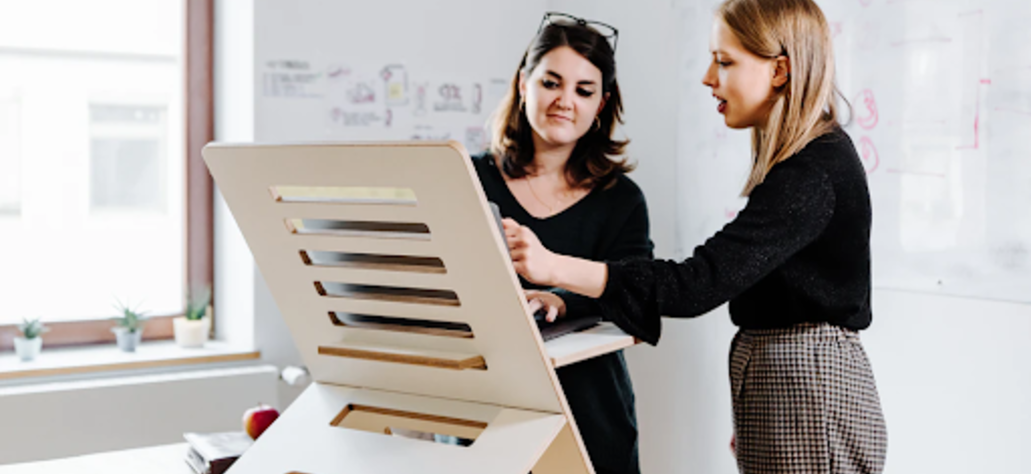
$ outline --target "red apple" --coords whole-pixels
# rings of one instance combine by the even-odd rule
[[[273,407],[259,403],[259,405],[251,408],[246,411],[243,416],[243,427],[245,432],[253,439],[257,439],[279,416],[279,412]]]

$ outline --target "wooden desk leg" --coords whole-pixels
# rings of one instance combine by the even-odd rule
[[[577,442],[571,429],[571,425],[567,423],[540,459],[532,470],[533,474],[594,474],[594,470],[588,459],[581,459],[581,451],[577,446]],[[583,454],[586,458],[586,450]]]

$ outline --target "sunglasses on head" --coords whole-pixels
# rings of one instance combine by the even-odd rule
[[[574,24],[586,27],[590,27],[611,42],[613,52],[615,52],[618,39],[618,31],[615,27],[599,21],[587,20],[569,14],[558,12],[546,12],[536,33],[539,34],[543,31],[544,27],[551,24],[568,25]]]

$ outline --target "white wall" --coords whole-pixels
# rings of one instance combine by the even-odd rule
[[[1031,308],[1027,305],[937,296],[878,289],[874,294],[874,325],[862,336],[877,378],[890,438],[887,473],[933,472],[938,473],[980,473],[1031,472],[1031,462],[1026,455],[1031,444],[1031,373],[1027,339],[1031,331]]]
[[[217,1],[215,5],[214,52],[214,99],[215,139],[219,141],[249,142],[254,140],[254,90],[253,83],[254,59],[254,36],[253,3],[249,0]],[[245,346],[254,344],[254,293],[255,283],[253,258],[229,210],[216,187],[214,209],[214,310],[217,315],[215,332],[221,338]]]

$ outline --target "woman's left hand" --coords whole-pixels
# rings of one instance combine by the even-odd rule
[[[515,270],[528,281],[545,286],[554,286],[557,255],[545,248],[533,231],[511,219],[505,218],[503,224],[506,238]]]
[[[564,300],[559,296],[551,292],[535,290],[526,290],[525,294],[528,301],[530,312],[533,313],[543,308],[546,312],[545,318],[547,322],[554,322],[557,318],[565,316],[566,311],[566,305]]]

